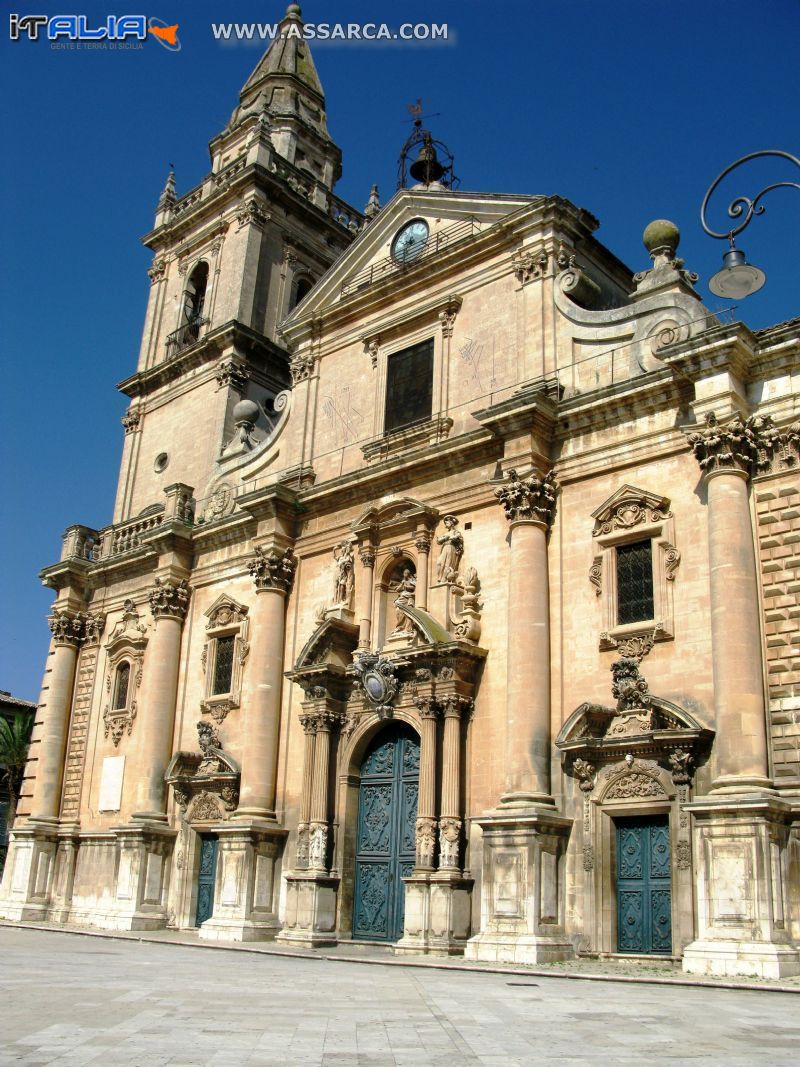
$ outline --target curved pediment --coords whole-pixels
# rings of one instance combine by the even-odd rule
[[[396,603],[395,608],[411,619],[425,643],[434,645],[452,643],[458,641],[457,637],[448,631],[432,616],[426,611],[413,606]]]
[[[671,701],[651,695],[649,699],[649,706],[622,712],[599,704],[585,703],[576,708],[564,724],[556,740],[556,745],[560,748],[572,747],[575,743],[606,741],[619,736],[634,736],[633,732],[623,732],[630,725],[632,730],[638,726],[647,727],[640,730],[641,734],[669,731],[685,731],[698,736],[711,733],[688,712]],[[645,722],[645,716],[651,717]]]
[[[352,663],[352,655],[357,645],[359,627],[353,622],[349,622],[337,616],[326,618],[319,624],[303,647],[295,663],[292,674],[310,667],[329,666],[345,669]]]
[[[372,531],[385,530],[408,524],[410,526],[420,523],[429,527],[434,527],[439,517],[439,511],[422,502],[410,497],[388,498],[370,506],[350,525],[355,534],[363,534]]]

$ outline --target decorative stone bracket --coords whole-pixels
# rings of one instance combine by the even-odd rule
[[[171,761],[165,774],[165,781],[173,787],[173,795],[183,818],[191,823],[226,821],[238,805],[239,793],[240,769],[235,760],[223,751],[217,732],[209,723],[202,721],[197,724],[200,741],[201,753],[177,752]]]

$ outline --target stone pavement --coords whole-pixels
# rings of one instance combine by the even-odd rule
[[[800,1039],[798,998],[788,993],[609,982],[568,981],[563,978],[410,967],[232,951],[205,952],[191,947],[142,940],[97,938],[4,926],[0,930],[0,1067],[93,1064],[135,1067],[317,1065],[321,1067],[416,1067],[485,1064],[500,1067],[586,1064],[665,1065],[795,1067]]]

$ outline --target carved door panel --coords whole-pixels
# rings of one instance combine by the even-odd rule
[[[214,889],[216,873],[218,852],[218,840],[216,836],[207,834],[201,836],[200,857],[200,864],[198,876],[198,890],[196,916],[195,924],[199,927],[212,916],[214,904]]]
[[[618,951],[622,953],[669,954],[672,948],[671,929],[671,875],[668,819],[664,817],[617,820],[617,854]]]
[[[362,764],[359,797],[358,835],[356,848],[353,938],[392,942],[402,936],[404,917],[404,886],[402,879],[412,872],[415,859],[415,837],[419,768],[419,742],[411,730],[404,726],[395,726],[381,734],[369,749]]]

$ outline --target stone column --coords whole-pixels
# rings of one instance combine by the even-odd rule
[[[296,857],[296,866],[303,869],[307,868],[309,863],[309,846],[311,799],[314,771],[314,760],[317,725],[316,715],[311,714],[303,714],[301,720],[305,735],[301,803],[300,820],[298,828],[298,835]]]
[[[572,958],[575,950],[565,931],[566,900],[564,878],[566,842],[573,821],[558,814],[550,790],[550,672],[547,534],[552,522],[557,488],[553,471],[541,479],[533,475],[522,479],[511,469],[506,485],[494,490],[510,524],[511,546],[508,605],[508,667],[506,729],[506,789],[497,808],[476,820],[483,830],[481,931],[466,943],[465,957],[472,960],[532,964]]]
[[[376,554],[373,545],[364,545],[359,548],[359,557],[362,565],[361,576],[361,611],[358,647],[366,649],[370,648],[374,581],[374,569]]]
[[[509,474],[509,484],[494,490],[509,522],[511,545],[509,569],[508,618],[508,662],[506,720],[506,790],[501,800],[506,804],[553,804],[550,794],[550,672],[549,583],[547,553],[547,538],[555,506],[556,484],[553,471],[541,479],[534,476],[521,480],[513,469]]]
[[[769,787],[764,683],[759,622],[760,607],[755,553],[747,484],[758,463],[758,448],[766,449],[769,442],[760,440],[751,419],[745,425],[738,416],[723,428],[712,412],[707,415],[705,429],[688,438],[703,473],[708,493],[709,555],[713,684],[717,736],[715,741],[716,777],[712,791],[740,791]]]
[[[748,480],[785,441],[768,418],[753,415],[744,422],[738,414],[722,425],[711,411],[702,430],[688,436],[708,490],[708,507],[712,656],[716,736],[712,755],[717,773],[708,795],[695,797],[685,808],[692,813],[697,910],[695,919],[696,939],[683,950],[684,972],[708,975],[747,975],[777,978],[800,974],[800,950],[790,937],[784,917],[784,901],[790,898],[788,858],[792,803],[774,794],[768,774],[766,711],[763,690],[763,654],[758,620],[760,609],[754,541],[748,499]]]
[[[415,607],[428,611],[429,558],[431,543],[431,535],[426,532],[418,532],[415,538],[415,546],[418,553],[415,598]]]
[[[34,751],[37,758],[36,774],[31,807],[31,818],[38,820],[57,820],[59,813],[70,712],[74,687],[79,649],[84,637],[84,620],[80,614],[57,609],[47,620],[53,636],[53,651],[48,672],[40,739]]]
[[[416,868],[420,871],[433,871],[435,864],[436,832],[436,777],[437,719],[441,711],[439,704],[429,696],[416,700],[421,720],[420,767],[417,820],[416,825]]]
[[[318,871],[328,870],[327,856],[328,852],[328,778],[332,719],[329,713],[323,710],[317,716],[317,729],[314,753],[313,778],[311,793],[309,853],[309,867]]]
[[[275,818],[275,803],[285,636],[285,602],[292,585],[297,562],[290,548],[282,552],[257,546],[249,567],[258,594],[252,614],[252,637],[249,668],[254,680],[254,689],[242,708],[242,750],[244,754],[241,778],[240,801],[235,818]]]
[[[164,777],[172,752],[176,704],[180,664],[182,628],[190,598],[190,588],[184,579],[177,584],[157,577],[149,598],[154,622],[154,630],[146,651],[138,719],[136,747],[141,770],[135,791],[133,818],[166,822],[166,793]]]
[[[441,814],[439,822],[440,840],[440,869],[461,870],[460,858],[462,829],[460,787],[461,765],[461,712],[472,703],[469,699],[453,695],[444,698],[444,730],[442,764],[442,785]]]

